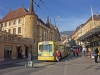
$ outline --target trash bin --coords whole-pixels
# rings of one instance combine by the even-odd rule
[[[33,68],[33,61],[27,61],[27,65],[26,63],[25,67],[29,67]]]
[[[98,54],[95,53],[92,53],[92,58],[96,58],[94,57]]]

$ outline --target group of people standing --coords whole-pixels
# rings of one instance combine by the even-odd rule
[[[25,57],[25,53],[22,49],[21,51],[20,49],[18,58],[24,58]]]
[[[86,47],[83,47],[82,54],[83,52],[83,56],[86,56],[89,50],[90,54],[90,57],[94,56],[94,59],[95,63],[99,63],[97,62],[100,61],[100,49],[99,51],[98,47],[94,47],[96,48],[93,50],[90,49],[92,48],[87,49]],[[92,54],[92,55],[91,56],[91,54]]]
[[[75,49],[73,49],[73,56],[77,55],[78,57],[79,53],[79,49],[77,48]]]

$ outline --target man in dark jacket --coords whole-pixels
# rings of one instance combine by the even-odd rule
[[[94,52],[95,54],[94,58],[95,56],[95,63],[98,63],[97,59],[98,61],[98,54],[99,52],[97,47]]]

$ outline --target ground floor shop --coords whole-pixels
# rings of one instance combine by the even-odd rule
[[[99,49],[100,45],[100,27],[95,27],[97,28],[94,28],[89,31],[79,38],[78,39],[79,42],[82,42],[82,44],[80,44],[83,48],[85,46],[86,47],[88,51],[90,51],[94,52],[94,51],[96,48],[97,46]]]
[[[0,43],[0,60],[1,60],[11,59],[22,58],[22,52],[24,55],[24,57],[28,57],[28,54],[31,49],[31,45],[27,44],[29,45],[25,44],[16,44],[4,43]]]

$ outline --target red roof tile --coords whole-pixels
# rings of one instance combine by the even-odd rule
[[[8,21],[22,16],[26,15],[27,11],[24,7],[22,7],[15,10],[11,10],[13,11],[8,12],[8,14],[6,14],[6,15],[2,20],[2,22]]]

